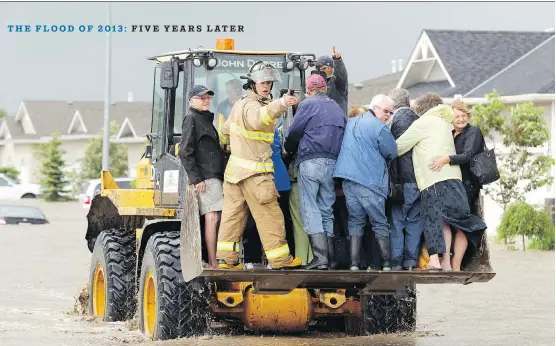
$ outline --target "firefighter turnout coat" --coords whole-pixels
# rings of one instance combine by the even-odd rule
[[[282,99],[272,101],[264,99],[251,90],[248,95],[237,101],[234,105],[228,118],[222,128],[223,143],[229,142],[231,152],[224,176],[224,197],[222,219],[218,236],[217,251],[217,259],[226,261],[227,265],[234,266],[239,263],[239,242],[244,231],[249,211],[255,220],[267,259],[273,268],[289,266],[293,261],[285,237],[284,218],[277,200],[279,195],[274,184],[272,153],[271,145],[274,140],[275,125],[278,118],[285,113],[287,109]]]

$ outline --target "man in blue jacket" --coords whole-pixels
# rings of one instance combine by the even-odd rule
[[[298,152],[297,160],[295,164],[299,166],[298,172],[300,213],[302,218],[304,231],[308,234],[313,254],[313,260],[307,264],[304,269],[328,269],[330,263],[333,259],[333,245],[332,241],[334,225],[333,205],[336,198],[333,176],[337,159],[340,151],[346,121],[344,112],[336,102],[326,95],[327,89],[327,84],[323,77],[317,74],[313,74],[307,80],[307,89],[309,97],[299,104],[293,121],[289,128],[285,146],[288,152]]]
[[[367,216],[369,217],[381,253],[383,270],[391,270],[390,263],[390,234],[388,222],[385,213],[385,203],[388,193],[388,178],[387,162],[397,157],[397,145],[385,123],[391,116],[393,112],[393,101],[385,95],[377,95],[371,101],[368,112],[348,120],[346,127],[341,150],[336,167],[334,177],[344,180],[342,185],[345,196],[349,214],[348,229],[350,236],[351,270],[358,270],[360,258],[363,234]]]

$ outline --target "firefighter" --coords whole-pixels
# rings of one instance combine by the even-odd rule
[[[240,77],[248,81],[242,87],[249,93],[235,103],[222,129],[222,133],[229,145],[231,153],[224,175],[223,191],[224,195],[222,219],[217,242],[217,258],[220,269],[243,269],[243,264],[239,264],[240,239],[245,229],[249,210],[254,218],[267,259],[272,269],[299,267],[302,259],[292,257],[285,236],[285,221],[278,202],[279,195],[275,186],[271,144],[274,140],[276,120],[290,107],[297,104],[300,100],[287,94],[279,99],[272,101],[271,91],[274,82],[281,82],[280,73],[269,64],[259,60],[250,69],[246,77]]]

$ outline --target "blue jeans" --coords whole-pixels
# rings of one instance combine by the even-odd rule
[[[420,192],[415,183],[407,183],[403,185],[404,195],[404,203],[392,204],[391,213],[388,218],[391,224],[391,229],[392,267],[416,267],[419,254],[419,248],[422,231],[420,223],[420,213],[421,205]]]
[[[389,237],[389,228],[388,221],[385,214],[385,198],[362,185],[351,181],[345,180],[342,186],[346,200],[347,208],[349,213],[348,222],[348,230],[350,235],[357,236],[363,236],[365,227],[368,215],[373,230],[377,237]]]
[[[299,192],[299,208],[304,230],[308,235],[326,232],[329,237],[333,236],[334,222],[333,205],[336,198],[333,176],[336,163],[336,160],[320,158],[306,160],[300,163],[298,176]]]

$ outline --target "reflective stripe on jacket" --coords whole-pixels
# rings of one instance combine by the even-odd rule
[[[272,152],[270,144],[274,141],[276,119],[286,112],[286,108],[280,99],[269,102],[250,90],[249,94],[235,103],[228,118],[222,127],[221,134],[221,139],[224,143],[229,142],[231,154],[224,175],[224,181],[235,184],[255,174],[274,172],[272,157]]]

